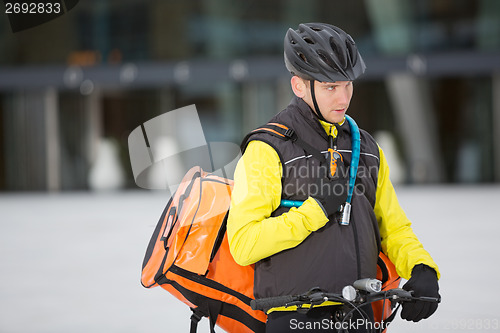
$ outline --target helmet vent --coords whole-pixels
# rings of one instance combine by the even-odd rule
[[[337,55],[338,59],[338,64],[342,67],[344,68],[347,67],[347,61],[345,51],[342,46],[343,45],[337,45],[336,40],[332,37],[330,37],[330,43],[333,53]]]
[[[348,41],[346,41],[346,47],[348,51],[348,54],[351,65],[353,65],[356,63],[357,59],[357,51],[353,50],[353,45]]]
[[[314,41],[308,37],[304,37],[303,40],[309,44],[314,44]]]
[[[308,63],[307,59],[303,53],[298,53],[299,57],[305,62]]]
[[[319,57],[323,62],[336,71],[340,71],[338,67],[331,57],[320,50],[318,50],[317,53]]]

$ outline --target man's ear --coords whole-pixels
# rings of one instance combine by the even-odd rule
[[[296,96],[300,98],[304,98],[306,95],[306,91],[307,87],[305,82],[304,81],[304,80],[297,76],[293,76],[291,79],[291,86],[293,91]]]

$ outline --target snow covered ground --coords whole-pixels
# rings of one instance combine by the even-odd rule
[[[144,289],[140,283],[141,264],[147,244],[164,206],[168,199],[163,192],[131,191],[105,194],[77,193],[53,194],[1,194],[0,200],[0,332],[14,333],[19,332],[55,333],[82,332],[188,332],[190,311],[181,303],[160,288]],[[438,332],[458,330],[500,331],[499,279],[500,233],[500,186],[465,187],[445,186],[440,187],[401,187],[397,189],[400,201],[407,214],[414,222],[414,230],[440,266],[442,277],[440,284],[443,301],[434,317],[416,324],[405,322],[398,317],[389,332]],[[208,332],[206,320],[200,324],[200,332]]]

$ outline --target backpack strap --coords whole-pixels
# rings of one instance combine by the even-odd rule
[[[191,318],[190,333],[196,333],[197,331],[197,327],[199,322],[204,316],[204,314],[197,308],[191,308],[191,309],[193,313],[191,316]]]
[[[321,162],[325,162],[325,156],[321,152],[321,151],[313,147],[299,137],[294,130],[282,124],[276,123],[268,123],[250,132],[243,140],[241,150],[244,151],[248,143],[250,136],[257,133],[265,133],[270,134],[280,139],[285,140],[290,140],[298,145],[309,155],[313,156]]]
[[[389,326],[389,325],[394,319],[398,311],[401,306],[401,303],[398,303],[398,304],[394,310],[392,311],[391,315],[384,320],[383,319],[384,325],[385,327]]]
[[[215,327],[217,319],[222,309],[222,302],[217,300],[211,299],[207,299],[203,309],[199,307],[195,308],[191,308],[192,312],[191,318],[190,333],[196,333],[198,324],[200,320],[204,317],[208,317],[209,321],[209,325],[210,333],[215,333]]]
[[[389,280],[389,273],[388,269],[384,260],[379,256],[377,260],[377,264],[381,272],[382,276],[380,280],[381,280],[382,284],[383,284]]]

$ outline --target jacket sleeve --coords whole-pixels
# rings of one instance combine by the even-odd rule
[[[406,279],[410,278],[413,267],[418,264],[425,264],[435,269],[439,279],[440,275],[437,265],[425,249],[412,230],[410,221],[406,216],[398,201],[395,191],[389,177],[389,168],[382,149],[379,146],[380,158],[380,164],[377,184],[376,199],[374,210],[377,218],[381,236],[382,250],[395,265],[397,271],[400,276]]]
[[[276,217],[270,217],[271,213],[279,207],[281,199],[281,188],[282,166],[278,155],[272,147],[262,141],[251,141],[242,157],[237,164],[227,225],[227,232],[230,250],[236,262],[241,265],[249,265],[283,250],[295,247],[299,244],[312,232],[317,230],[326,224],[328,220],[321,207],[316,200],[310,197],[298,208],[291,208],[288,212]]]

